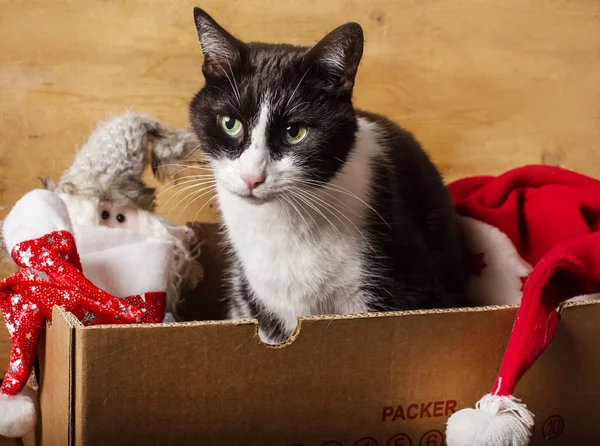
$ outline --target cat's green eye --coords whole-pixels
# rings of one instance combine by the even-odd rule
[[[219,115],[217,118],[219,126],[224,132],[224,133],[233,138],[239,137],[243,131],[243,127],[242,123],[238,120],[234,118],[227,116],[223,116]]]
[[[282,137],[285,143],[290,145],[294,145],[299,143],[305,139],[308,133],[308,127],[298,124],[290,124],[284,128]]]

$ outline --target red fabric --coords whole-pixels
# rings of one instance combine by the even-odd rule
[[[559,319],[556,309],[560,303],[575,296],[600,292],[600,231],[567,242],[551,250],[538,264],[532,272],[525,286],[521,306],[518,312],[510,339],[504,356],[499,374],[492,392],[502,396],[512,395],[518,381],[550,344],[557,327]]]
[[[21,268],[18,272],[0,282],[0,306],[13,344],[8,370],[2,383],[1,393],[14,395],[22,390],[32,370],[40,334],[46,319],[51,320],[53,305],[59,305],[72,313],[86,325],[160,322],[164,316],[165,300],[165,292],[152,292],[137,296],[132,296],[122,299],[112,296],[98,288],[83,276],[80,260],[72,234],[66,231],[57,231],[36,239],[23,242],[16,245],[12,252],[13,259]]]
[[[448,185],[459,214],[474,218],[496,227],[509,237],[522,257],[535,267],[524,286],[521,304],[493,391],[497,395],[512,395],[518,381],[550,343],[556,330],[558,322],[557,306],[562,302],[578,295],[600,292],[600,197],[600,181],[560,168],[545,166],[528,166],[510,171],[498,177],[476,177],[463,179]]]
[[[459,214],[471,217],[496,227],[508,236],[520,254],[529,264],[534,265],[553,247],[577,237],[600,230],[600,181],[561,168],[546,166],[527,166],[509,171],[497,177],[473,177],[459,180],[449,185],[450,192]]]

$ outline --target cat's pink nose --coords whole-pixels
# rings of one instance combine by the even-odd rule
[[[240,176],[248,188],[248,189],[252,191],[253,190],[265,182],[265,175],[263,174],[241,174]]]

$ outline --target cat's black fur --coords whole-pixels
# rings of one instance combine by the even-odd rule
[[[468,274],[468,255],[451,200],[438,171],[412,135],[385,118],[359,110],[359,116],[365,116],[381,125],[382,139],[386,139],[386,158],[393,162],[392,168],[383,159],[372,164],[374,175],[372,196],[376,197],[371,203],[377,213],[371,211],[369,215],[369,230],[378,254],[369,253],[369,262],[374,270],[387,271],[382,277],[365,286],[365,289],[383,297],[372,305],[372,311],[424,308],[437,308],[467,305],[465,290]],[[391,229],[381,221],[394,222]]]
[[[384,149],[382,155],[372,160],[371,200],[365,227],[369,241],[376,251],[365,249],[363,253],[369,279],[361,285],[361,291],[372,297],[367,310],[380,311],[463,306],[467,277],[467,255],[455,213],[447,191],[437,170],[413,136],[383,117],[354,110],[352,102],[352,90],[357,67],[362,54],[362,30],[357,24],[349,24],[333,32],[312,48],[240,42],[220,27],[205,12],[196,9],[195,18],[205,55],[204,70],[206,85],[191,101],[190,120],[209,159],[237,159],[250,145],[248,131],[238,141],[225,136],[216,124],[216,115],[234,115],[249,129],[256,123],[261,105],[261,94],[268,89],[273,96],[273,118],[269,123],[269,149],[271,158],[278,159],[295,151],[306,178],[326,183],[336,176],[354,149],[358,127],[357,118],[364,118],[378,125],[378,142]],[[232,306],[238,313],[257,318],[262,328],[270,338],[279,341],[290,335],[292,329],[273,310],[265,311],[261,297],[254,293],[236,251],[236,246],[231,246],[233,283],[237,283],[232,292]],[[306,124],[310,129],[308,139],[300,146],[287,146],[278,139],[282,127],[290,122]],[[333,48],[344,49],[344,65],[339,67],[325,63]],[[219,52],[211,52],[211,43],[204,40],[207,32],[219,39]]]

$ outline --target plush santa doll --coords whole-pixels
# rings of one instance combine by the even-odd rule
[[[85,325],[161,322],[165,314],[165,302],[173,308],[185,287],[194,287],[203,272],[198,262],[193,231],[185,226],[179,226],[153,213],[155,197],[154,190],[146,187],[141,177],[147,163],[148,142],[153,142],[152,156],[165,164],[165,160],[176,159],[198,145],[191,132],[167,129],[147,116],[127,113],[100,123],[77,155],[75,160],[56,185],[46,180],[47,190],[35,190],[24,196],[13,208],[2,225],[5,249],[21,269],[0,283],[0,305],[13,346],[9,365],[0,390],[0,436],[19,437],[30,431],[36,423],[35,394],[25,384],[32,371],[40,334],[46,319],[51,320],[53,306],[58,304],[74,315]]]
[[[0,391],[0,434],[9,437],[20,437],[32,429],[36,419],[34,394],[27,388],[23,390],[33,368],[40,334],[46,319],[51,320],[53,306],[58,305],[75,315],[84,325],[161,322],[164,313],[168,274],[173,251],[172,243],[131,230],[102,227],[78,227],[72,225],[65,204],[59,196],[47,190],[35,190],[25,195],[13,208],[3,223],[3,235],[6,246],[20,270],[0,283],[0,305],[13,346],[8,367]]]
[[[517,383],[551,342],[559,321],[558,309],[561,303],[574,298],[592,299],[600,290],[600,181],[564,169],[547,166],[529,166],[510,171],[498,177],[477,177],[460,180],[450,185],[450,190],[464,226],[472,256],[471,298],[480,305],[521,304],[496,381],[491,388],[491,393],[482,398],[475,409],[464,409],[452,415],[448,421],[446,433],[448,446],[522,446],[529,443],[534,423],[534,415],[515,397]]]
[[[164,177],[162,170],[178,173],[184,171],[193,173],[194,166],[190,163],[187,167],[182,164],[187,156],[197,151],[199,143],[192,131],[167,128],[149,116],[128,112],[99,123],[79,151],[73,163],[64,173],[56,185],[49,180],[45,181],[46,186],[58,194],[66,204],[71,220],[80,232],[101,226],[130,229],[168,241],[174,245],[167,292],[167,311],[176,312],[181,295],[195,287],[202,276],[202,269],[198,261],[198,244],[193,230],[186,226],[178,225],[154,213],[156,198],[155,190],[147,186],[141,178],[148,165],[148,153],[151,154],[153,168],[162,172]],[[78,244],[85,243],[93,237],[86,237]]]

